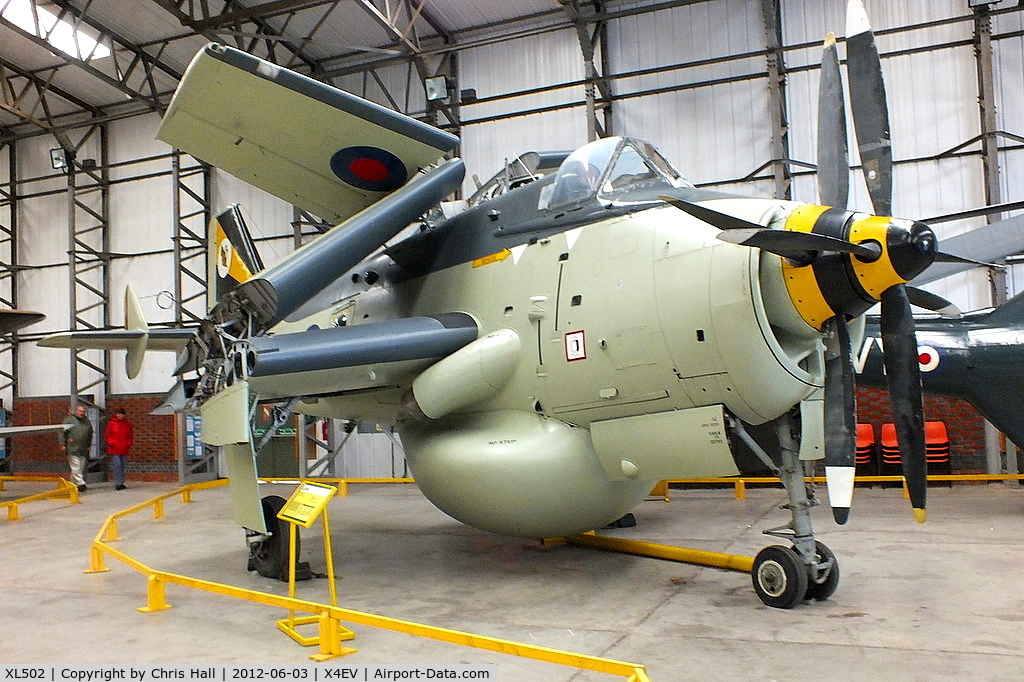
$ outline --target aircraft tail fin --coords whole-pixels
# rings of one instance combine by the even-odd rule
[[[984,317],[985,324],[997,325],[1008,324],[1018,324],[1024,321],[1024,293],[1020,293],[1010,299],[1005,303],[995,309]]]
[[[241,212],[239,204],[233,204],[212,220],[210,226],[209,255],[210,271],[208,275],[208,311],[213,309],[222,296],[263,269],[263,264]]]

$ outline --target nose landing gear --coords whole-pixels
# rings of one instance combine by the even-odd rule
[[[838,586],[839,568],[835,555],[827,546],[814,538],[809,510],[818,504],[813,490],[805,480],[795,440],[794,418],[791,413],[777,419],[776,427],[782,460],[781,466],[776,464],[736,419],[731,425],[735,433],[781,480],[789,496],[789,502],[781,507],[790,511],[792,518],[789,524],[764,531],[767,535],[788,539],[792,546],[771,545],[761,550],[755,557],[751,574],[754,591],[766,605],[776,608],[790,609],[807,599],[823,601],[829,598]]]

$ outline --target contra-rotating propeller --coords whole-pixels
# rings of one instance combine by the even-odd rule
[[[719,239],[780,255],[793,300],[801,300],[804,320],[826,334],[824,412],[826,477],[835,520],[842,525],[848,518],[854,482],[856,417],[854,364],[848,322],[880,301],[882,306],[883,348],[904,472],[916,520],[924,522],[926,501],[926,465],[921,387],[911,303],[955,318],[960,314],[954,305],[938,296],[906,285],[935,261],[962,261],[966,259],[938,252],[934,232],[924,223],[891,218],[892,164],[888,114],[879,56],[861,0],[849,0],[847,15],[847,64],[854,128],[867,187],[876,215],[871,216],[846,210],[849,169],[843,86],[835,39],[831,34],[825,40],[819,96],[818,173],[820,206],[800,207],[786,219],[785,229],[772,229],[695,204],[663,197],[670,204],[722,230]]]
[[[905,479],[916,520],[925,521],[926,493],[926,461],[923,410],[916,338],[907,287],[897,283],[881,292],[884,358]],[[892,154],[886,96],[878,50],[861,0],[850,0],[847,9],[847,64],[854,129],[868,193],[876,214],[889,215],[891,211],[892,183]],[[825,411],[825,467],[835,522],[844,524],[848,518],[855,467],[856,409],[852,353],[845,317],[838,313],[828,324],[830,356],[826,365],[824,401]],[[820,201],[844,208],[848,195],[848,150],[842,81],[834,35],[829,34],[824,45],[819,95],[818,161]],[[934,254],[934,235],[930,233],[909,250],[925,251],[929,246],[920,242],[929,239]],[[938,303],[918,296],[920,302]]]

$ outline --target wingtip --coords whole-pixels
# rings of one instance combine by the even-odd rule
[[[917,522],[922,524],[925,523],[927,514],[926,510],[923,508],[914,508],[913,511],[914,517]]]

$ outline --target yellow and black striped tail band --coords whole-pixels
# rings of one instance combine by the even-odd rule
[[[851,318],[864,313],[879,300],[882,292],[894,285],[905,283],[925,269],[934,260],[935,240],[930,228],[922,223],[859,213],[824,206],[808,204],[798,207],[787,219],[784,229],[825,235],[858,244],[873,242],[881,248],[881,256],[870,262],[851,254],[831,252],[817,253],[807,265],[783,259],[783,270],[787,289],[794,305],[803,319],[812,327],[820,330],[825,321],[841,313]]]

